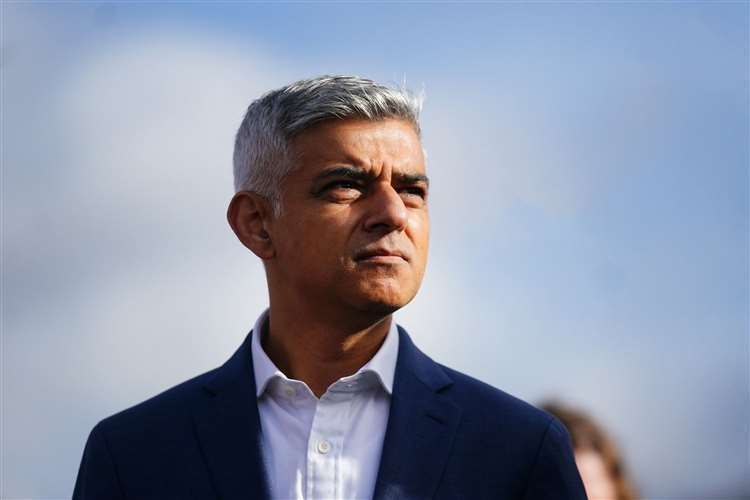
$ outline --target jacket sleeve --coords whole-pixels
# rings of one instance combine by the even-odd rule
[[[553,418],[550,423],[542,440],[523,500],[587,500],[586,493],[577,469],[568,432],[558,420]]]
[[[73,493],[73,500],[120,500],[124,498],[120,486],[114,461],[108,449],[106,439],[99,423],[91,432],[87,441]]]

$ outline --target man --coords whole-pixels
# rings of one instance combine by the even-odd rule
[[[322,77],[296,83],[270,93],[251,104],[237,134],[234,154],[235,194],[228,208],[228,221],[242,244],[263,260],[271,302],[237,352],[224,365],[98,423],[88,439],[73,497],[82,499],[157,498],[391,499],[402,498],[585,499],[565,428],[552,417],[500,391],[432,361],[415,347],[404,329],[396,326],[391,314],[413,299],[422,281],[428,251],[428,184],[418,122],[420,102],[408,94],[356,77]]]

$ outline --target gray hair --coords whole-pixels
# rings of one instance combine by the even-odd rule
[[[315,78],[303,80],[267,93],[250,104],[236,135],[233,160],[235,191],[253,191],[265,197],[272,203],[276,215],[280,213],[280,181],[294,169],[294,160],[290,152],[290,142],[294,137],[317,123],[333,119],[360,118],[374,121],[389,118],[403,119],[413,125],[416,132],[420,134],[419,119],[423,98],[412,93],[403,88],[396,89],[387,87],[370,80],[354,76],[323,76]]]

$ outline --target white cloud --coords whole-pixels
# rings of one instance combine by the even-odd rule
[[[245,45],[203,37],[188,32],[160,30],[80,49],[85,55],[64,72],[40,80],[37,68],[19,65],[11,76],[14,89],[24,88],[38,99],[10,109],[8,119],[29,131],[8,155],[8,173],[14,184],[8,223],[8,305],[4,385],[26,373],[31,359],[38,369],[28,381],[37,390],[23,391],[9,385],[3,412],[10,436],[2,452],[13,461],[2,495],[56,497],[69,495],[86,434],[96,420],[223,362],[236,348],[267,300],[262,268],[234,238],[223,216],[232,193],[231,162],[233,135],[250,100],[277,83],[282,71]],[[68,55],[74,47],[56,48],[55,37],[34,39],[40,50],[40,59]],[[57,456],[25,445],[40,438],[56,443]],[[41,484],[28,472],[41,468],[53,472]],[[49,421],[49,407],[57,407],[54,424]],[[44,197],[32,196],[42,182]],[[43,184],[50,177],[56,180],[51,190]],[[27,170],[31,153],[35,171]]]

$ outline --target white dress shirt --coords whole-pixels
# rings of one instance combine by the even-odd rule
[[[273,499],[320,500],[372,498],[377,476],[389,411],[399,343],[395,320],[391,320],[391,327],[384,342],[374,357],[354,374],[338,380],[318,399],[304,382],[288,378],[274,365],[261,346],[261,336],[268,317],[268,309],[257,320],[253,329],[251,344],[257,399],[262,432],[262,448],[269,479],[270,492]]]

